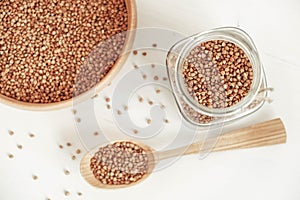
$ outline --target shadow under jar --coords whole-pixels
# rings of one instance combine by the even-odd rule
[[[228,27],[214,29],[209,31],[194,35],[176,43],[170,50],[167,57],[167,69],[172,89],[177,103],[183,117],[192,124],[204,127],[214,125],[228,123],[246,116],[256,111],[262,107],[267,97],[268,92],[264,70],[257,50],[254,43],[248,34],[238,28]]]

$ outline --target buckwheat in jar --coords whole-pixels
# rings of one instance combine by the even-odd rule
[[[214,29],[203,33],[194,35],[179,42],[170,49],[167,59],[167,68],[173,92],[183,117],[190,123],[200,126],[206,126],[227,123],[243,117],[256,111],[263,105],[267,97],[267,88],[264,70],[257,50],[250,36],[241,29],[231,27]]]

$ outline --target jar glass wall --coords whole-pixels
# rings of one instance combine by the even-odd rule
[[[267,96],[267,89],[266,79],[262,63],[261,63],[259,55],[254,43],[247,33],[240,29],[231,27],[226,27],[224,28],[220,28],[194,35],[176,43],[170,50],[167,57],[167,69],[172,89],[177,103],[183,117],[190,123],[200,126],[206,126],[223,123],[227,123],[246,116],[258,110],[264,103]],[[242,98],[239,102],[231,106],[220,108],[208,107],[200,104],[190,95],[183,77],[183,69],[184,63],[190,52],[196,47],[203,43],[208,42],[209,41],[226,41],[234,44],[242,50],[248,58],[251,64],[253,72],[253,79],[246,96]]]

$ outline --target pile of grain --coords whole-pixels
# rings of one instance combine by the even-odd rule
[[[249,59],[244,51],[238,46],[232,42],[221,40],[213,40],[211,41],[203,42],[195,47],[190,51],[183,64],[182,69],[182,75],[187,92],[194,101],[199,105],[215,109],[221,109],[231,107],[237,104],[247,96],[251,88],[253,81],[253,68]],[[197,122],[204,123],[208,123],[215,119],[211,116],[207,116],[197,112],[191,107],[182,101],[183,108],[190,118]]]
[[[139,146],[131,142],[127,142],[117,142],[113,144],[108,145],[99,149],[91,160],[90,167],[96,179],[100,181],[102,184],[111,185],[127,185],[138,181],[147,173],[148,169],[148,162],[149,162],[147,154],[145,150]]]
[[[124,45],[128,26],[128,15],[125,2],[124,0],[52,0],[48,1],[38,0],[33,0],[29,2],[18,0],[1,0],[0,6],[0,94],[20,101],[34,103],[52,103],[67,100],[84,92],[91,88],[101,81],[114,65],[120,54]]]

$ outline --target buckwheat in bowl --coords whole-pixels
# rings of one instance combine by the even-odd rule
[[[29,1],[13,0],[2,0],[0,6],[0,102],[19,108],[31,110],[49,110],[67,107],[72,105],[73,100],[80,102],[89,98],[109,84],[122,67],[126,60],[134,38],[134,30],[136,26],[136,8],[134,0],[116,0],[112,1],[104,0],[52,0],[48,1],[36,0]]]

